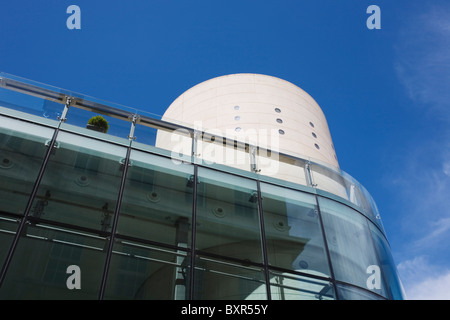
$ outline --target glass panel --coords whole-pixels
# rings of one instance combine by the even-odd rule
[[[382,227],[381,220],[375,203],[373,199],[366,189],[356,180],[348,174],[341,171],[341,175],[348,194],[347,200],[358,206],[360,211],[361,211],[370,219]]]
[[[384,300],[383,298],[377,295],[371,293],[365,290],[359,289],[354,287],[341,284],[337,284],[337,288],[339,295],[339,299],[342,300]]]
[[[379,212],[377,205],[373,198],[365,188],[361,185],[360,186],[361,192],[363,193],[366,204],[365,214],[366,214],[368,218],[372,220],[375,224],[377,224],[380,229],[384,231],[385,230]]]
[[[252,167],[250,154],[244,145],[245,141],[244,140],[230,134],[226,137],[223,135],[226,133],[217,129],[213,130],[207,130],[206,134],[199,135],[197,143],[197,156],[201,159],[204,164],[209,165],[215,163],[229,166],[243,170],[250,171]]]
[[[100,114],[85,110],[74,107],[70,107],[67,117],[66,124],[73,125],[91,130],[98,132],[107,133],[107,134],[123,138],[127,138],[130,132],[131,125],[131,121],[126,121],[102,114]],[[105,131],[95,127],[90,126],[88,123],[90,119],[97,116],[101,116],[106,120],[108,125]]]
[[[287,269],[300,271],[326,277],[330,276],[329,265],[325,250],[317,208],[315,196],[285,188],[265,184],[261,184],[262,201],[264,214],[265,235],[267,244],[268,261],[270,265],[281,267]]]
[[[163,300],[184,300],[188,298],[189,286],[189,270],[190,260],[187,256],[186,252],[181,251],[177,252],[171,251],[164,249],[143,245],[136,242],[122,241],[115,243],[108,276],[108,280],[106,288],[105,299],[140,299]]]
[[[11,109],[35,115],[54,120],[57,120],[61,115],[65,105],[47,100],[4,88],[0,88],[0,106]]]
[[[0,117],[0,210],[12,214],[23,214],[36,179],[44,158],[47,151],[46,142],[51,140],[54,130],[52,129],[5,117]]]
[[[262,270],[257,268],[248,267],[233,263],[217,261],[203,257],[199,257],[196,261],[194,280],[194,299],[201,300],[266,300],[267,296],[266,287]]]
[[[377,258],[366,219],[356,211],[340,203],[325,198],[319,197],[319,204],[323,220],[327,241],[334,273],[337,280],[347,282],[369,290],[368,282],[371,278],[372,273],[371,270],[372,266],[379,264]]]
[[[55,228],[47,225],[29,225],[20,238],[3,284],[0,290],[0,299],[97,299],[106,255],[103,249],[106,243],[105,239],[91,234],[77,232],[72,230]],[[69,271],[68,267],[74,265],[79,267],[79,272]],[[75,288],[70,289],[68,283],[75,286],[79,284],[79,289]]]
[[[212,253],[244,260],[261,263],[262,257],[259,216],[257,203],[256,182],[240,177],[203,168],[199,168],[199,177],[197,207],[197,232],[196,239],[197,249]]]
[[[371,220],[382,228],[383,228],[380,216],[375,202],[367,190],[356,180],[348,174],[338,169],[334,169],[330,167],[314,163],[311,166],[311,175],[316,188],[329,192],[351,202]]]
[[[346,188],[348,181],[342,176],[341,171],[337,171],[327,166],[322,165],[314,163],[311,163],[310,170],[313,182],[316,188],[326,191],[341,197],[345,199],[353,202],[353,198],[349,197],[349,192],[347,188]],[[355,201],[354,204],[358,205]],[[354,189],[358,191],[360,189]]]
[[[157,146],[165,149],[172,150],[172,146],[177,145],[175,152],[183,149],[182,147],[178,148],[178,146],[184,145],[184,142],[188,142],[185,144],[187,152],[186,155],[191,155],[191,149],[190,142],[191,138],[188,131],[179,129],[171,132],[167,127],[168,132],[162,129],[156,129],[159,127],[153,120],[162,120],[168,125],[173,124],[190,127],[191,126],[176,120],[166,118],[162,119],[161,115],[143,111],[144,110],[138,110],[139,118],[135,130],[136,141],[149,146]],[[181,136],[187,137],[186,141]],[[174,137],[170,137],[172,133]]]
[[[305,164],[304,160],[291,158],[279,154],[275,152],[269,152],[260,150],[258,154],[257,163],[258,170],[261,175],[267,176],[302,185],[307,186],[309,185],[306,177]]]
[[[163,243],[185,247],[190,243],[190,223],[192,216],[192,206],[193,198],[190,178],[193,174],[193,166],[182,162],[174,162],[169,159],[138,151],[132,150],[130,157],[131,165],[128,171],[122,202],[117,232],[121,234]]]
[[[169,151],[172,158],[177,159],[182,159],[189,155],[189,158],[192,154],[192,139],[188,130],[184,129],[179,129],[171,131],[169,130],[163,130],[161,129],[154,132],[154,129],[142,126],[138,126],[136,131],[137,141],[144,143],[150,143],[154,140],[154,146]],[[155,135],[153,138],[153,133]]]
[[[115,208],[123,170],[123,160],[126,154],[126,148],[63,132],[59,132],[57,139],[57,147],[51,156],[29,215],[36,219],[40,218],[106,231],[110,231],[113,216]]]
[[[378,228],[377,228],[370,223],[370,227],[375,246],[380,262],[381,277],[384,281],[381,282],[381,285],[386,286],[386,291],[390,294],[390,298],[396,300],[404,300],[406,296],[401,282],[391,253],[389,244]]]
[[[137,124],[135,128],[135,139],[132,144],[135,145],[137,141],[138,144],[142,144],[145,146],[156,146],[156,142],[157,136],[159,131],[155,128],[154,128],[139,124]],[[160,147],[165,147],[161,145]],[[190,155],[190,150],[189,153]]]
[[[270,276],[271,288],[271,299],[274,300],[334,300],[335,296],[333,287],[331,283],[326,281],[287,273],[277,273],[271,272]]]

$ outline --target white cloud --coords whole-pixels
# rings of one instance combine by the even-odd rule
[[[445,217],[435,221],[431,221],[430,226],[429,233],[425,236],[417,241],[416,244],[417,245],[421,247],[425,247],[432,243],[434,243],[436,239],[439,241],[443,240],[440,238],[449,236],[450,235],[446,232],[450,229],[450,217]]]
[[[404,261],[398,265],[398,270],[404,286],[408,300],[450,300],[450,270],[448,269],[439,270],[436,266],[431,265],[423,255],[410,260]]]
[[[427,128],[433,128],[435,132],[426,131],[422,136],[417,135],[415,141],[405,142],[409,151],[399,155],[396,161],[403,164],[393,175],[393,181],[399,189],[404,198],[408,200],[403,206],[409,217],[422,219],[422,230],[426,235],[417,243],[422,245],[444,234],[449,229],[450,211],[450,72],[450,5],[423,5],[420,12],[410,12],[410,16],[400,29],[396,50],[396,61],[395,66],[399,80],[403,85],[412,102],[407,108],[414,108],[423,116],[427,115],[431,120]]]
[[[443,171],[446,175],[450,177],[450,160],[448,161],[446,161],[443,165]]]
[[[414,283],[408,292],[409,292],[409,297],[406,299],[413,300],[450,300],[450,271],[448,271],[444,274],[435,276],[436,277],[427,277],[420,282]]]
[[[401,217],[402,231],[411,239],[405,247],[409,254],[416,255],[421,251],[432,253],[442,252],[442,256],[450,258],[450,177],[445,171],[445,166],[449,161],[448,155],[440,151],[437,146],[419,146],[398,158],[398,163],[403,164],[391,173],[391,187],[395,191],[397,203],[394,210],[396,214]]]
[[[399,80],[404,86],[410,98],[415,102],[427,107],[433,116],[438,116],[441,120],[450,121],[449,103],[450,99],[450,21],[448,18],[450,15],[450,6],[432,7],[417,15],[413,15],[409,21],[407,21],[401,31],[396,49],[397,58],[395,66]]]
[[[398,255],[404,260],[398,267],[405,290],[408,299],[421,300],[430,299],[434,300],[441,299],[450,300],[450,269],[446,266],[450,266],[450,177],[446,171],[446,166],[449,162],[448,153],[442,152],[434,146],[425,146],[421,145],[402,156],[401,165],[392,175],[393,179],[392,188],[398,202],[392,214],[399,216],[401,222],[398,230],[402,243],[396,246]],[[426,261],[423,254],[426,254],[430,262]]]
[[[450,19],[450,6],[424,6],[421,12],[413,12],[400,31],[396,48],[396,57],[395,68],[399,79],[412,103],[406,107],[430,120],[428,128],[433,128],[433,132],[427,131],[412,141],[404,143],[408,151],[397,155],[395,161],[401,165],[396,166],[391,174],[392,186],[396,193],[399,203],[396,214],[401,216],[402,232],[403,239],[407,239],[400,249],[404,261],[397,265],[408,299],[441,299],[450,300],[450,216]]]
[[[450,220],[450,89],[450,19],[450,5],[423,5],[420,12],[411,12],[409,17],[400,29],[396,50],[396,61],[395,65],[398,77],[412,101],[408,108],[415,108],[432,118],[429,127],[437,129],[434,133],[427,132],[420,138],[407,143],[409,152],[399,155],[396,161],[403,164],[392,175],[392,180],[404,202],[402,209],[408,227],[421,227],[414,230],[420,239],[415,242],[415,246],[425,247],[435,244],[437,240],[445,238],[449,240]]]

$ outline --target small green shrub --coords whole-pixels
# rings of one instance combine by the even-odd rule
[[[105,134],[108,131],[109,127],[108,121],[103,117],[99,115],[97,116],[95,116],[90,119],[89,118],[88,124],[104,129]]]

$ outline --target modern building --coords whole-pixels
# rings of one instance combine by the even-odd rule
[[[0,299],[147,299],[186,300],[381,299],[405,299],[377,207],[366,188],[340,169],[325,116],[313,98],[295,85],[275,77],[253,74],[235,74],[211,79],[189,89],[173,102],[162,117],[1,73],[0,78],[0,284]],[[110,124],[106,133],[87,128],[88,119],[101,114]]]

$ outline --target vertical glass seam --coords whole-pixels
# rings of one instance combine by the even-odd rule
[[[56,143],[56,141],[61,125],[66,119],[70,104],[71,100],[69,98],[65,105],[63,113],[65,115],[64,119],[60,118],[58,125],[55,129],[44,158],[35,181],[26,206],[15,235],[12,242],[1,271],[0,276],[0,288],[2,285],[4,280],[13,256],[15,252],[18,243],[24,227],[27,222],[29,213],[31,209],[34,199],[36,195],[42,179],[53,149]]]
[[[314,196],[316,200],[317,210],[318,212],[319,222],[322,234],[325,249],[329,267],[330,271],[331,278],[335,293],[336,300],[339,300],[339,295],[335,281],[336,281],[332,264],[332,261],[330,253],[326,236],[325,229],[323,221],[319,203],[319,199],[317,194],[314,195]]]
[[[373,234],[370,227],[369,222],[370,224],[369,219],[366,218],[367,229],[368,229],[370,239],[377,261],[377,262],[381,264],[381,260],[378,252],[377,247],[374,240]],[[390,300],[394,300],[389,289],[388,291],[388,287],[389,287],[383,274],[381,274],[381,277],[383,284],[385,287],[387,297],[384,297]],[[381,268],[381,266],[377,266],[380,268],[380,272],[382,271]],[[381,292],[380,295],[382,295]]]
[[[258,179],[256,180],[257,186],[258,208],[259,213],[259,217],[261,237],[261,241],[263,256],[264,273],[266,284],[266,288],[267,300],[271,300],[270,280],[268,263],[268,259],[266,241],[265,235],[264,214],[262,204],[262,198],[261,193],[260,180]]]
[[[126,181],[126,178],[130,161],[132,138],[130,138],[130,142],[127,148],[127,152],[125,157],[123,173],[122,174],[121,181],[117,198],[117,202],[114,214],[113,222],[111,228],[111,232],[105,262],[98,298],[99,300],[103,300],[104,295],[106,287],[106,283],[108,275],[112,253],[113,248],[115,239],[115,235],[117,228],[120,210],[122,202],[123,193]],[[134,126],[134,123],[131,125]]]
[[[188,296],[189,300],[194,300],[195,288],[194,280],[195,280],[196,251],[196,228],[197,206],[198,180],[198,156],[197,151],[198,135],[198,131],[194,130],[192,135],[191,144],[191,162],[193,165],[193,176],[194,182],[193,180],[192,199],[191,222],[191,247],[190,251],[191,255],[190,267],[189,280],[189,292]]]
[[[197,193],[198,187],[197,189],[198,181],[198,165],[194,162],[194,175],[193,173],[194,178],[193,191],[192,216],[191,239],[191,252],[190,271],[189,292],[188,296],[190,300],[194,300],[194,289],[195,285],[194,285],[196,254],[196,228],[197,206]]]

